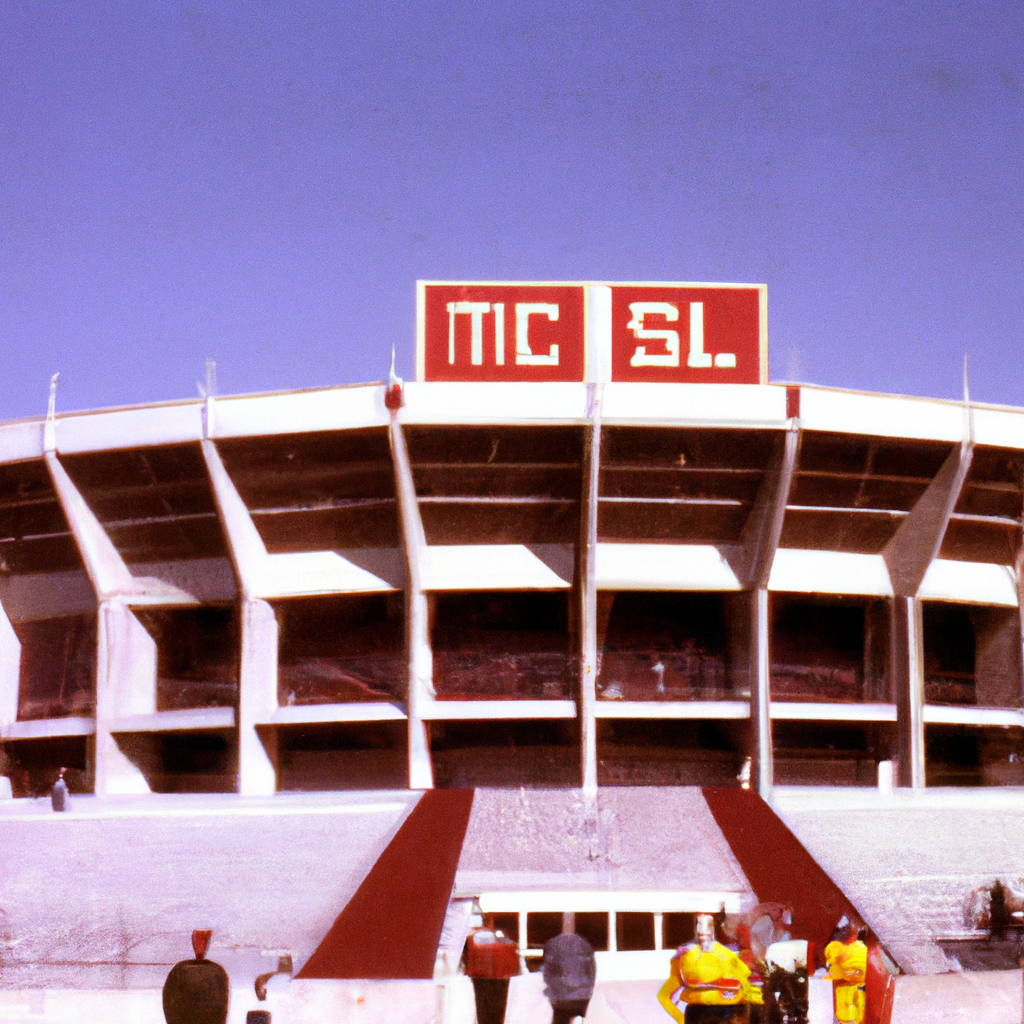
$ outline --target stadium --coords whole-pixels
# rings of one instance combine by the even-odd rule
[[[2,425],[3,748],[17,796],[47,790],[59,765],[72,769],[73,789],[98,793],[235,791],[260,795],[279,789],[623,783],[724,784],[753,757],[759,789],[771,784],[875,784],[878,762],[896,760],[901,784],[1024,783],[1017,569],[1024,456],[1024,412],[939,402],[783,386],[619,385],[409,383],[393,420],[380,385],[84,413]]]
[[[416,380],[63,413],[0,424],[0,769],[16,799],[6,802],[3,984],[14,1006],[26,990],[156,991],[198,917],[217,917],[214,950],[248,985],[276,949],[306,960],[426,790],[478,790],[445,921],[468,900],[516,917],[523,957],[533,954],[529,918],[553,891],[560,912],[608,914],[606,949],[663,954],[675,941],[666,922],[715,901],[738,910],[766,898],[717,813],[712,824],[696,787],[749,787],[770,802],[879,937],[892,973],[940,980],[963,965],[942,943],[978,940],[984,925],[963,907],[992,881],[1024,878],[1019,790],[1024,781],[1020,575],[1024,409],[864,393],[799,384],[619,381]],[[260,935],[230,923],[245,889],[231,879],[231,852],[240,836],[291,878],[292,932],[267,917]],[[218,829],[211,874],[185,884],[149,875],[140,856],[185,860]],[[296,861],[298,848],[333,842],[333,875],[320,902],[307,892],[315,864]],[[1020,970],[982,974],[988,1007],[1020,1005]],[[117,885],[121,863],[165,910],[159,927]],[[64,766],[77,813],[49,818],[41,801]],[[901,1004],[897,985],[893,1022],[952,998],[921,986]],[[82,906],[72,897],[107,856],[114,874]],[[614,921],[651,914],[651,938],[638,949]],[[281,813],[313,832],[251,831],[261,816]],[[556,864],[559,830],[599,837]],[[710,868],[651,873],[674,850]],[[415,1019],[461,1019],[429,995]],[[350,811],[372,827],[326,834],[318,822],[348,823]],[[929,870],[899,860],[919,842]],[[504,853],[488,846],[489,829],[512,836]],[[46,900],[33,887],[39,870],[52,879]]]

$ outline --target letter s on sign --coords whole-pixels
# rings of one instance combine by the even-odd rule
[[[650,340],[664,340],[666,354],[648,354],[645,345],[638,345],[630,361],[631,366],[649,366],[678,367],[680,363],[680,345],[678,332],[673,330],[658,330],[646,328],[643,323],[645,315],[663,315],[668,322],[678,321],[679,315],[677,306],[666,302],[636,302],[629,305],[632,318],[627,325],[637,339]]]

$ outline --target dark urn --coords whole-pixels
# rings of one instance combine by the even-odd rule
[[[194,931],[192,940],[196,958],[177,963],[169,972],[163,988],[163,1009],[167,1024],[225,1024],[228,1012],[229,990],[228,975],[222,966],[204,958],[212,932],[208,931]]]

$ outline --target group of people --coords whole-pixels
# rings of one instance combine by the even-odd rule
[[[710,914],[697,914],[695,941],[679,948],[671,961],[670,974],[658,993],[659,1002],[678,1024],[808,1024],[809,973],[816,969],[813,943],[791,937],[793,920],[790,909],[778,903],[763,903],[724,930],[725,922]],[[542,970],[546,994],[552,1006],[554,1024],[567,1024],[585,1017],[595,988],[596,969],[594,949],[583,937],[566,932],[545,943]],[[520,972],[516,944],[488,923],[468,937],[466,966],[476,991],[478,1024],[503,1024],[509,978]],[[843,915],[823,951],[823,973],[832,981],[835,1019],[842,1024],[862,1024],[866,1011],[865,988],[868,952],[862,929]]]
[[[732,941],[718,941],[714,915],[698,914],[695,941],[680,948],[671,962],[670,975],[657,995],[663,1007],[679,1024],[807,1024],[810,971],[814,970],[813,946],[807,941],[791,939],[792,914],[780,904],[762,904],[736,926]],[[861,931],[844,915],[824,949],[824,974],[832,981],[835,1019],[842,1024],[861,1024],[864,1018],[867,948]]]
[[[596,962],[593,947],[585,938],[571,932],[564,932],[545,942],[542,967],[546,995],[552,1006],[552,1024],[571,1024],[574,1020],[585,1018],[594,989],[596,978]],[[503,1024],[508,992],[508,979],[518,974],[520,970],[517,945],[494,927],[489,919],[468,936],[466,949],[466,972],[473,980],[477,1012],[477,1024]]]

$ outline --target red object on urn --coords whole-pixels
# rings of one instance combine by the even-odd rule
[[[164,984],[162,995],[163,1009],[167,1024],[225,1024],[228,1012],[229,986],[228,975],[222,966],[204,958],[212,935],[211,930],[195,930],[192,935],[192,945],[197,958],[180,962],[171,969]]]

